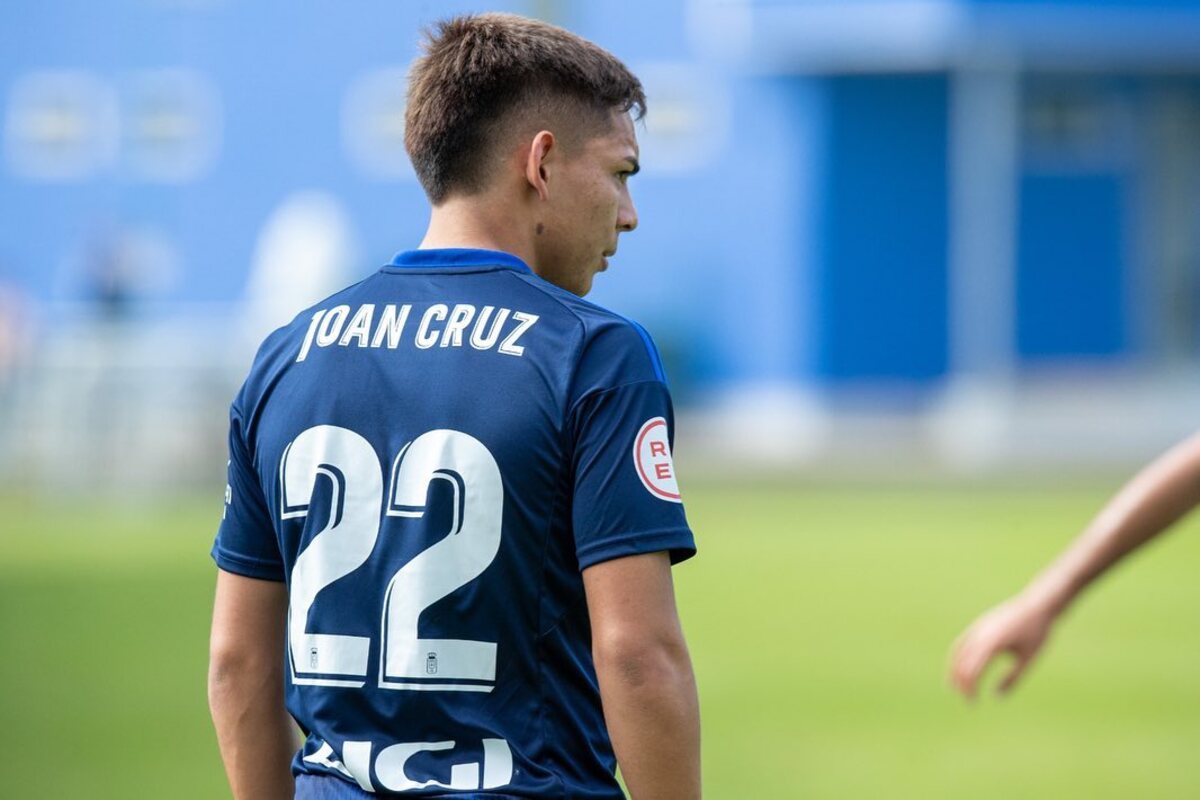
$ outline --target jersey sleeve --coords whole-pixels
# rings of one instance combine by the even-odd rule
[[[282,559],[267,503],[244,436],[243,420],[235,402],[230,416],[228,473],[224,513],[211,554],[218,566],[226,571],[253,578],[281,581],[285,578]]]
[[[656,353],[643,331],[627,329],[586,350],[579,368],[586,388],[569,417],[574,438],[574,490],[572,514],[576,551],[580,569],[611,559],[666,550],[674,564],[695,554],[696,546],[685,515],[672,458],[674,416],[670,397]]]

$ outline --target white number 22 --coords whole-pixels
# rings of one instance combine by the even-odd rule
[[[491,692],[495,681],[496,643],[461,639],[421,639],[417,630],[420,616],[429,606],[477,578],[492,562],[500,547],[504,489],[496,460],[481,442],[457,430],[428,431],[404,447],[393,462],[385,498],[383,469],[373,447],[362,436],[346,428],[324,425],[306,429],[287,446],[280,461],[281,516],[285,519],[306,517],[318,478],[327,478],[333,486],[327,524],[300,554],[292,570],[288,622],[289,654],[293,681],[298,684],[363,687],[369,672],[370,638],[308,629],[309,612],[323,588],[363,566],[372,554],[380,534],[380,509],[387,517],[422,518],[429,486],[436,480],[448,482],[453,492],[453,513],[450,533],[397,569],[387,585],[380,621],[381,640],[378,685],[385,689]]]

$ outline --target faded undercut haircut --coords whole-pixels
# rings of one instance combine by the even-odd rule
[[[436,205],[453,193],[474,194],[486,186],[497,140],[518,122],[550,129],[560,136],[571,132],[551,128],[555,121],[605,132],[612,112],[629,112],[638,120],[645,112],[645,96],[640,82],[621,61],[602,48],[566,30],[544,22],[510,14],[488,13],[459,16],[442,22],[426,33],[423,55],[415,61],[410,74],[406,115],[405,145],[419,179],[431,202]]]

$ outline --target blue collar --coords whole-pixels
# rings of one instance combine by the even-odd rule
[[[443,248],[441,249],[409,250],[398,253],[389,264],[394,267],[412,268],[499,267],[507,268],[532,274],[532,269],[519,258],[506,252],[485,249],[463,248]]]

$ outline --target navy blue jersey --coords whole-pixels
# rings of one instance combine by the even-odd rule
[[[346,790],[430,797],[622,798],[598,694],[581,572],[598,561],[667,550],[675,562],[695,553],[671,461],[672,408],[660,361],[648,336],[638,325],[541,280],[514,256],[479,249],[404,252],[379,272],[322,302],[267,338],[231,410],[228,500],[212,555],[222,569],[249,577],[287,582],[289,594],[285,675],[287,706],[308,737],[292,766],[295,773],[338,778]]]

